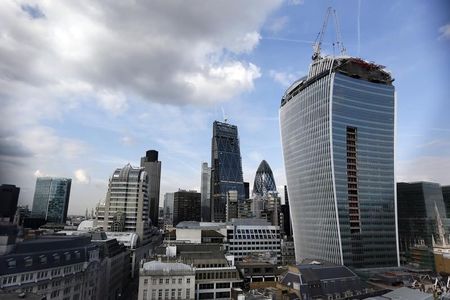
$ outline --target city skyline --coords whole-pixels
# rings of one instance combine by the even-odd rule
[[[200,163],[210,161],[211,123],[226,118],[239,128],[244,181],[252,182],[259,163],[264,159],[271,165],[278,188],[286,184],[282,159],[278,120],[279,99],[290,82],[304,76],[312,53],[311,46],[321,25],[328,2],[304,1],[264,1],[251,4],[221,2],[218,10],[208,7],[199,12],[191,7],[182,14],[183,31],[174,16],[177,10],[168,4],[133,7],[111,6],[108,11],[98,3],[25,4],[7,3],[0,13],[2,44],[9,46],[1,49],[0,84],[5,87],[0,95],[6,117],[0,133],[0,152],[1,184],[14,184],[21,188],[19,203],[31,206],[36,176],[73,177],[69,213],[83,214],[86,207],[91,208],[106,197],[108,181],[111,171],[128,163],[138,167],[140,158],[147,149],[157,149],[163,164],[161,172],[161,193],[174,192],[179,188],[200,190]],[[449,151],[450,129],[445,114],[450,110],[449,93],[445,83],[450,71],[443,67],[449,63],[450,21],[446,13],[448,4],[443,1],[428,5],[418,1],[379,3],[349,1],[331,3],[339,13],[343,39],[349,54],[386,64],[395,76],[398,102],[397,137],[397,181],[429,180],[445,185],[450,183],[450,175],[444,171],[450,167]],[[164,29],[164,33],[136,29],[131,25],[116,28],[112,23],[119,14],[126,25],[128,18],[138,20],[146,28]],[[102,18],[82,13],[89,5],[104,13]],[[152,9],[172,21],[168,23],[161,18],[149,18],[147,14]],[[331,35],[326,35],[324,50],[332,54]],[[107,46],[118,50],[109,55],[95,40],[102,41]],[[196,29],[194,19],[209,31]],[[98,73],[80,66],[95,65]],[[168,75],[157,77],[165,66]],[[128,59],[117,60],[120,52]],[[119,13],[123,9],[130,11],[126,16]],[[114,42],[107,39],[109,34],[114,36]],[[236,5],[250,6],[236,10]],[[173,41],[177,41],[177,47],[170,47]],[[333,33],[332,25],[327,32]]]

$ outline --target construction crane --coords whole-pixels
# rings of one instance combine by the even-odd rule
[[[328,7],[322,27],[320,32],[319,32],[313,45],[313,53],[312,58],[313,60],[320,59],[321,57],[321,48],[323,39],[328,23],[328,21],[330,17],[331,14],[334,19],[335,25],[336,40],[335,44],[333,41],[333,46],[336,44],[338,47],[341,55],[343,55],[347,52],[343,44],[341,36],[340,27],[338,19],[336,12],[336,10],[331,7]]]

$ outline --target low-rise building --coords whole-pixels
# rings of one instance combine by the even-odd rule
[[[100,268],[99,246],[92,243],[90,236],[44,236],[38,238],[17,243],[12,251],[0,257],[0,289],[5,292],[32,293],[45,296],[49,299],[63,300],[96,299],[98,284],[98,275]]]
[[[279,226],[271,225],[267,220],[259,219],[234,219],[226,225],[226,234],[227,252],[235,257],[236,261],[242,261],[245,257],[257,254],[270,254],[275,264],[281,263],[281,239]]]
[[[149,300],[162,299],[166,300],[168,299],[187,300],[195,298],[195,270],[189,265],[177,262],[169,262],[151,261],[143,264],[140,270],[138,299],[144,299]]]

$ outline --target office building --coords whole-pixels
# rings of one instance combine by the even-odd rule
[[[250,199],[250,186],[249,184],[251,183],[247,182],[244,182],[244,199]]]
[[[247,258],[255,257],[262,258],[275,264],[281,263],[281,239],[279,226],[274,226],[265,220],[261,219],[234,219],[226,224],[226,233],[227,253],[234,256],[236,261],[239,262]]]
[[[207,222],[211,221],[211,208],[210,204],[211,200],[211,169],[206,162],[202,162],[201,179],[201,219],[203,222]]]
[[[211,155],[211,221],[218,222],[224,222],[226,219],[226,214],[227,192],[231,190],[237,191],[238,195],[238,203],[245,199],[245,192],[243,178],[240,149],[237,126],[226,123],[215,121],[213,125],[212,150]]]
[[[442,186],[442,190],[443,198],[445,204],[446,210],[446,218],[450,218],[450,186]]]
[[[292,227],[290,215],[290,211],[289,200],[287,191],[287,187],[285,184],[284,188],[285,202],[281,207],[281,211],[283,216],[282,230],[283,228],[283,235],[284,235],[289,238],[292,237]]]
[[[177,262],[171,262],[151,261],[143,264],[140,270],[138,299],[155,300],[163,299],[167,300],[172,299],[187,299],[185,300],[195,299],[195,270],[189,265]]]
[[[97,209],[97,216],[95,226],[101,226],[104,231],[127,232],[135,232],[139,237],[139,242],[145,244],[149,241],[151,235],[150,230],[150,226],[148,190],[148,185],[147,172],[142,168],[135,168],[128,164],[121,168],[116,169],[110,179],[107,193],[105,203],[100,205]]]
[[[275,182],[272,171],[268,163],[264,159],[260,164],[257,170],[254,181],[253,192],[253,196],[259,196],[264,197],[270,192],[275,192],[277,191]]]
[[[17,243],[13,251],[0,257],[0,289],[7,292],[26,293],[32,293],[44,296],[48,299],[62,300],[67,299],[79,300],[84,299],[98,299],[97,294],[101,288],[97,276],[101,270],[99,247],[91,242],[91,236],[44,236],[39,238]]]
[[[36,181],[35,193],[34,194],[32,210],[32,217],[45,219],[47,222],[54,223],[65,223],[68,209],[71,185],[71,179],[67,178],[45,177],[39,177]]]
[[[234,190],[228,190],[226,194],[226,201],[227,199],[226,206],[226,221],[230,221],[234,218],[238,218],[238,192]]]
[[[174,193],[174,203],[173,224],[175,225],[183,221],[201,221],[201,194],[195,191],[178,190],[180,191]]]
[[[438,233],[438,217],[441,218],[446,215],[446,210],[440,185],[438,183],[424,182],[417,182],[413,183],[397,183],[397,190],[398,214],[398,224],[400,251],[403,263],[410,263],[414,262],[424,268],[430,269],[434,270],[433,241],[439,241]]]
[[[373,286],[366,283],[360,278],[349,268],[345,266],[339,266],[315,261],[314,263],[306,264],[292,265],[288,267],[288,271],[284,273],[281,277],[280,283],[285,286],[289,287],[295,291],[299,299],[365,299],[371,296],[375,296],[378,294],[373,294],[377,289]],[[416,299],[414,298],[397,298],[400,299]]]
[[[146,171],[147,175],[148,196],[149,202],[149,214],[152,224],[156,227],[158,226],[159,212],[160,185],[161,175],[161,161],[158,160],[158,151],[154,150],[150,150],[146,152],[146,156],[141,158],[141,167]]]
[[[20,190],[20,188],[13,185],[5,184],[0,185],[0,221],[4,220],[5,221],[10,223],[14,221],[14,217],[16,213],[18,201]]]
[[[167,225],[173,225],[173,221],[174,201],[174,193],[165,193],[164,196],[164,208],[163,206],[164,214],[164,224]]]
[[[345,56],[322,57],[316,52],[307,75],[293,83],[286,91],[281,101],[280,116],[281,135],[294,241],[297,261],[307,258],[316,258],[356,268],[388,267],[398,265],[398,244],[396,232],[396,203],[394,167],[395,93],[392,76],[382,66],[353,57]]]

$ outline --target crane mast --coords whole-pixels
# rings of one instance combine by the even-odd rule
[[[319,32],[313,45],[313,52],[312,59],[315,60],[322,58],[321,53],[321,48],[324,35],[328,25],[328,21],[331,14],[334,19],[336,38],[336,42],[332,45],[336,44],[338,47],[341,55],[343,55],[347,52],[343,44],[341,34],[339,22],[337,17],[336,10],[331,7],[328,7],[326,13],[324,21],[322,25],[321,31]]]

